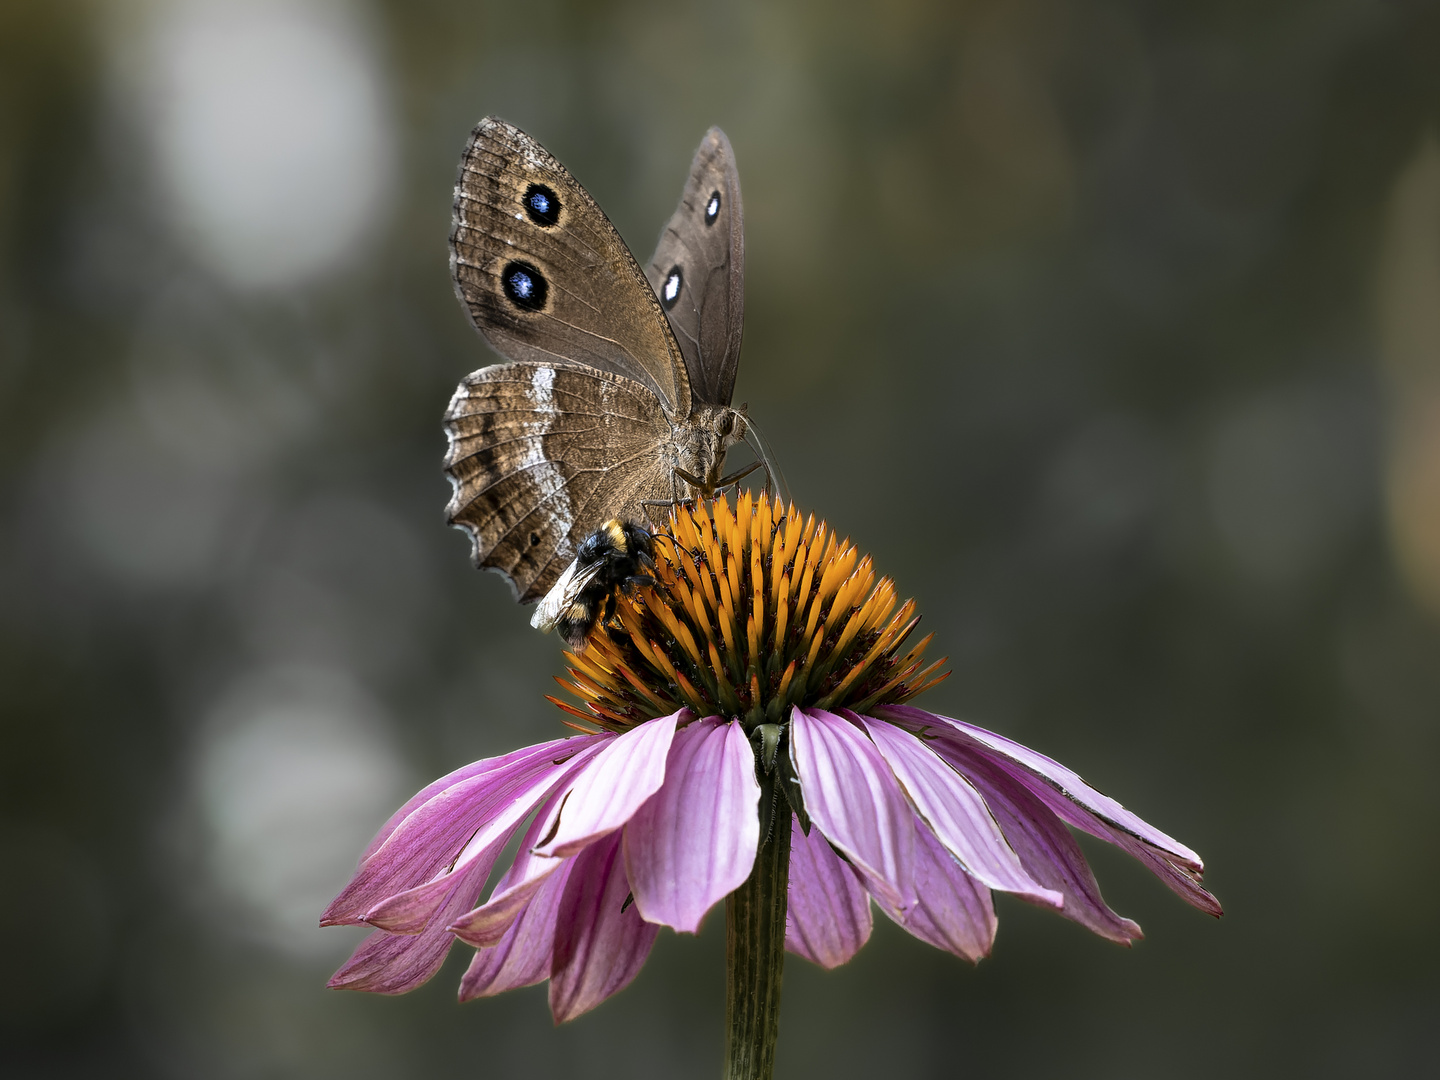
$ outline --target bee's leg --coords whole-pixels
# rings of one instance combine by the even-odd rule
[[[656,570],[656,564],[652,556],[643,551],[637,552],[637,562],[652,571]],[[666,536],[667,539],[674,539]],[[652,540],[655,538],[652,534]]]
[[[667,532],[657,531],[652,534],[652,540],[665,540],[673,547],[675,559],[688,550],[682,546],[676,538]],[[654,574],[659,572],[653,557],[640,552],[638,560]],[[693,559],[695,553],[689,552]]]
[[[634,588],[643,586],[660,587],[661,583],[654,577],[647,575],[631,575],[622,582],[620,588],[623,593],[628,596]]]

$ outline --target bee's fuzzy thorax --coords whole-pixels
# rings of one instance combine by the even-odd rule
[[[556,680],[587,707],[587,712],[552,697],[551,701],[585,724],[618,731],[686,706],[700,715],[738,716],[748,731],[761,724],[784,722],[791,706],[864,709],[905,702],[947,676],[941,660],[924,667],[921,659],[929,636],[902,655],[899,649],[919,620],[912,600],[899,605],[891,580],[876,575],[870,559],[812,515],[803,519],[794,506],[744,493],[733,508],[728,498],[673,507],[667,526],[652,539],[656,586],[639,588],[616,603],[616,619],[591,629],[582,652],[568,652],[569,677]]]

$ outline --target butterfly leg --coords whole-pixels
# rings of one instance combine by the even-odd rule
[[[650,531],[655,534],[664,523],[656,520],[650,509],[664,507],[667,511],[685,505],[692,500],[681,498],[677,484],[677,479],[681,479],[702,491],[704,486],[684,470],[676,468],[671,471],[670,479],[672,492],[670,500],[656,499],[642,500],[640,504],[645,510],[646,515],[652,527]]]
[[[685,505],[679,501],[661,500],[643,500],[640,504],[644,509],[647,518],[651,527],[650,531],[654,535],[666,535],[661,531],[666,522],[662,520],[657,521],[651,512],[651,508],[663,508],[668,511],[675,507]]]
[[[757,469],[764,467],[764,462],[757,461],[718,481],[715,490],[719,492],[734,485]],[[767,480],[765,489],[769,490],[770,485],[769,478],[769,472],[767,468],[766,473]]]
[[[672,490],[677,479],[682,481],[695,491],[710,497],[713,493],[713,489],[707,488],[705,481],[683,469],[675,466],[672,470]],[[681,502],[677,491],[675,499],[676,505]]]

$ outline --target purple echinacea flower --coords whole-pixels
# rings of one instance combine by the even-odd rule
[[[334,987],[402,994],[432,977],[457,939],[476,950],[459,989],[462,1001],[548,980],[555,1020],[577,1017],[627,985],[643,965],[660,926],[693,934],[710,908],[753,880],[759,850],[779,851],[785,948],[828,969],[848,961],[870,937],[872,903],[915,937],[974,962],[989,953],[997,927],[992,892],[1011,892],[1121,944],[1141,937],[1139,926],[1108,908],[1071,827],[1130,852],[1191,905],[1217,916],[1221,906],[1201,885],[1201,859],[1050,758],[984,729],[906,704],[944,676],[920,660],[928,638],[903,655],[900,647],[916,623],[913,601],[898,606],[892,584],[822,523],[769,500],[744,495],[733,511],[726,500],[674,509],[668,543],[657,546],[657,585],[620,600],[615,620],[597,627],[561,682],[588,711],[558,701],[584,733],[468,765],[420,791],[387,822],[365,853],[356,875],[325,912],[321,924],[368,924],[376,930],[329,982]],[[481,893],[501,853],[520,834],[519,853],[481,903]]]

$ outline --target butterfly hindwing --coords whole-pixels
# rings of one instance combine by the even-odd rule
[[[450,240],[452,273],[458,293],[477,328],[497,351],[511,360],[582,364],[629,378],[649,388],[678,421],[691,415],[691,392],[685,362],[657,298],[627,246],[596,203],[563,166],[531,137],[504,121],[487,117],[474,128],[463,156],[455,194],[454,217]]]
[[[511,580],[522,603],[540,598],[551,588],[577,554],[573,537],[584,538],[612,516],[644,521],[646,500],[669,500],[673,493],[670,466],[664,458],[670,429],[657,397],[641,384],[611,373],[573,365],[521,362],[486,367],[466,377],[454,394],[444,420],[449,446],[444,465],[454,487],[446,516],[472,537],[475,564],[500,571]]]
[[[710,128],[696,153],[680,204],[666,226],[646,273],[667,315],[687,366],[692,393],[697,401],[729,406],[733,395],[743,328],[743,288],[744,268],[743,213],[737,167],[729,141],[718,127]]]

